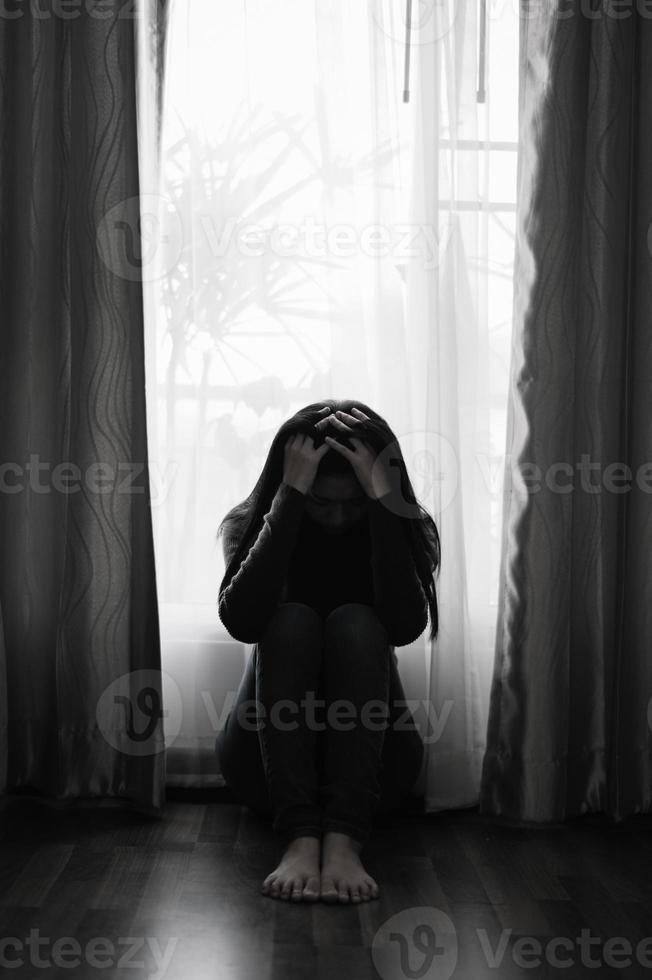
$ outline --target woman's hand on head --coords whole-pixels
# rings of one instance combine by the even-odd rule
[[[298,489],[302,493],[307,494],[311,488],[315,478],[320,461],[330,447],[329,442],[325,442],[316,450],[311,434],[296,432],[286,441],[284,449],[284,459],[283,482]],[[316,423],[315,429],[324,429],[333,418],[327,407],[321,411],[328,413]]]
[[[354,446],[353,450],[348,448],[331,436],[325,436],[325,444],[341,454],[349,461],[365,493],[372,499],[377,499],[391,490],[391,485],[385,471],[372,447],[354,434],[360,428],[365,421],[369,421],[368,417],[357,408],[353,408],[354,415],[342,412],[330,417],[336,429],[342,433]]]

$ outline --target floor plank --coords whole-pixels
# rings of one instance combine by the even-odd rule
[[[268,823],[218,790],[197,794],[173,793],[160,820],[115,806],[93,805],[59,808],[26,796],[0,798],[0,936],[23,942],[22,949],[4,950],[5,959],[22,963],[0,962],[0,976],[45,980],[62,977],[176,980],[293,980],[390,980],[412,976],[477,980],[546,977],[652,978],[652,816],[635,816],[615,826],[597,814],[552,827],[511,827],[467,809],[427,815],[415,808],[380,818],[361,858],[380,886],[380,898],[370,903],[339,905],[282,902],[262,895],[259,885],[280,859],[282,847]],[[54,958],[54,944],[67,936],[79,946],[81,965],[76,970]],[[25,940],[35,931],[48,940],[41,951],[43,965],[33,964]],[[555,964],[550,943],[571,943],[572,969]],[[105,966],[90,965],[94,947],[104,942]],[[577,942],[582,932],[592,940],[590,965]],[[647,939],[648,959],[637,959],[636,945]],[[630,943],[630,966],[618,943]],[[451,974],[442,969],[448,956],[455,957]],[[141,947],[127,950],[127,938]],[[531,965],[540,950],[540,964]]]

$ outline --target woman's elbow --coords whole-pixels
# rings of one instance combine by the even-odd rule
[[[388,634],[392,645],[396,647],[405,646],[419,639],[427,628],[428,622],[428,617],[426,613],[425,617],[421,616],[417,618],[408,626],[404,623],[398,626],[388,628]]]
[[[252,631],[249,626],[242,626],[239,624],[226,623],[223,619],[221,621],[231,638],[245,644],[253,644],[259,641],[259,635],[257,631]]]
[[[221,622],[231,637],[236,640],[243,643],[249,644],[258,642],[260,638],[260,631],[256,623],[247,615],[242,616],[233,614],[224,604],[218,604],[218,613]]]

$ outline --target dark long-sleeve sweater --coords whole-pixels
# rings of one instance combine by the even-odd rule
[[[406,645],[420,636],[429,622],[427,598],[417,572],[400,516],[382,502],[389,496],[377,499],[367,498],[367,517],[343,534],[330,536],[305,514],[306,495],[294,487],[281,482],[257,537],[244,560],[225,586],[223,581],[218,598],[218,610],[221,621],[233,637],[247,643],[258,643],[277,605],[285,600],[306,602],[324,614],[344,602],[365,602],[372,606],[386,628],[392,646]],[[239,543],[236,538],[224,536],[223,547],[226,568]]]

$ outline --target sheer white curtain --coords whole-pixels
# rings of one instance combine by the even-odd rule
[[[215,737],[235,694],[249,650],[227,636],[217,617],[216,597],[224,566],[214,531],[228,508],[251,492],[279,424],[306,403],[328,397],[355,397],[380,411],[398,435],[417,495],[438,522],[442,543],[439,639],[431,646],[426,637],[397,651],[406,693],[429,750],[419,786],[429,810],[477,804],[496,621],[502,473],[509,361],[517,111],[518,16],[506,4],[487,13],[487,101],[478,101],[480,35],[476,3],[446,0],[413,8],[410,61],[410,102],[403,102],[405,22],[402,4],[383,0],[346,5],[334,0],[248,0],[224,6],[208,0],[187,0],[170,7],[158,213],[160,240],[147,286],[152,298],[147,328],[152,493],[164,666],[183,710],[169,725],[170,778],[197,785],[219,779],[212,750]]]

